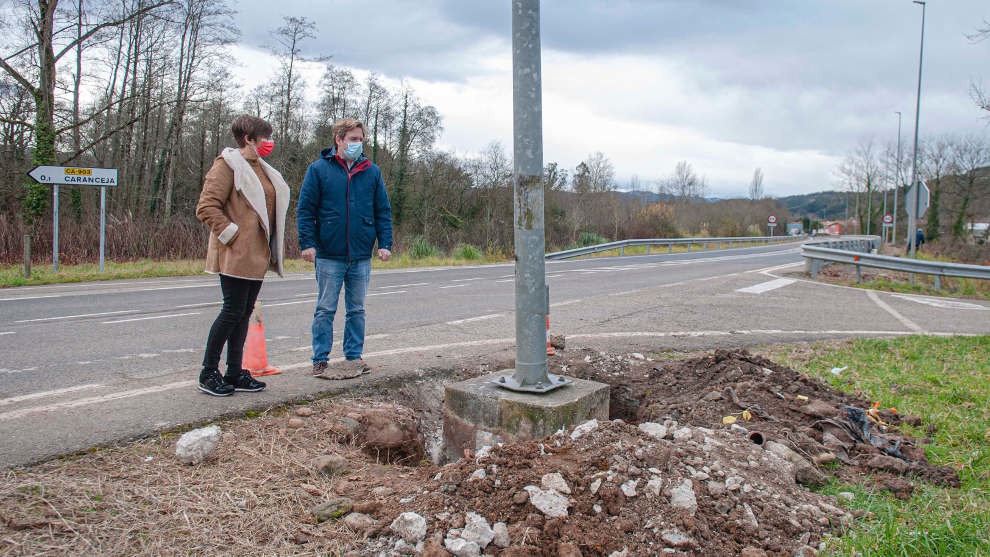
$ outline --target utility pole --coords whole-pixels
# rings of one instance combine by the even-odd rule
[[[898,214],[898,191],[902,182],[900,173],[901,167],[901,125],[902,115],[900,111],[897,111],[898,121],[897,152],[897,158],[895,170],[894,206],[893,213],[892,243],[896,245],[897,216]]]
[[[921,5],[923,10],[921,32],[918,74],[918,81],[916,103],[916,112],[912,169],[912,188],[917,192],[908,202],[914,204],[914,212],[909,217],[908,233],[910,245],[910,253],[912,257],[916,257],[917,246],[916,221],[920,205],[920,188],[916,187],[918,183],[917,172],[918,144],[920,108],[920,99],[922,79],[922,70],[925,20],[926,10],[926,2],[921,0],[914,0],[913,3]]]

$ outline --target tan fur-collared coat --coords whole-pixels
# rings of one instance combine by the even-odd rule
[[[285,217],[289,202],[289,188],[279,172],[259,158],[246,159],[238,149],[227,148],[215,160],[213,165],[206,175],[203,188],[196,210],[196,216],[210,228],[206,266],[206,272],[247,279],[262,280],[269,269],[282,276],[283,270]],[[269,182],[275,190],[275,222],[270,224],[262,180]]]

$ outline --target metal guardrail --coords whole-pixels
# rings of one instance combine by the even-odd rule
[[[623,240],[551,253],[545,256],[545,260],[560,260],[583,256],[589,256],[594,253],[609,251],[619,249],[621,257],[626,247],[641,246],[647,246],[647,256],[651,253],[652,246],[666,246],[670,254],[674,245],[687,245],[689,252],[692,245],[699,244],[706,250],[708,245],[716,244],[720,250],[724,242],[731,248],[733,244],[754,243],[761,245],[768,245],[773,242],[782,242],[793,241],[801,237],[784,235],[771,237],[734,237],[712,238],[670,238],[648,239],[635,239]]]
[[[969,278],[990,280],[990,266],[975,265],[919,260],[914,259],[879,255],[871,252],[879,245],[880,238],[876,236],[855,236],[809,242],[802,245],[802,255],[805,260],[807,270],[813,278],[817,278],[818,273],[824,265],[832,263],[849,264],[856,266],[857,282],[862,280],[861,267],[867,267],[894,270],[912,273],[912,281],[915,274],[925,274],[934,276],[934,285],[936,289],[941,289],[941,277]]]

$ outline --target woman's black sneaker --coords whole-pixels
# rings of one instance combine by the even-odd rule
[[[267,385],[263,382],[257,381],[247,370],[240,370],[237,375],[228,374],[223,379],[232,386],[234,390],[244,392],[255,392],[262,391]]]
[[[214,396],[229,396],[234,393],[235,388],[232,384],[227,383],[217,370],[203,370],[200,375],[198,388],[202,391]]]

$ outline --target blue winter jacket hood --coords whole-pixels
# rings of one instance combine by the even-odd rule
[[[308,167],[300,192],[297,213],[297,223],[300,249],[316,248],[318,259],[358,260],[372,257],[376,238],[379,248],[391,250],[393,241],[391,210],[380,169],[362,154],[348,170],[345,159],[337,155],[335,146],[322,151],[320,158]]]

